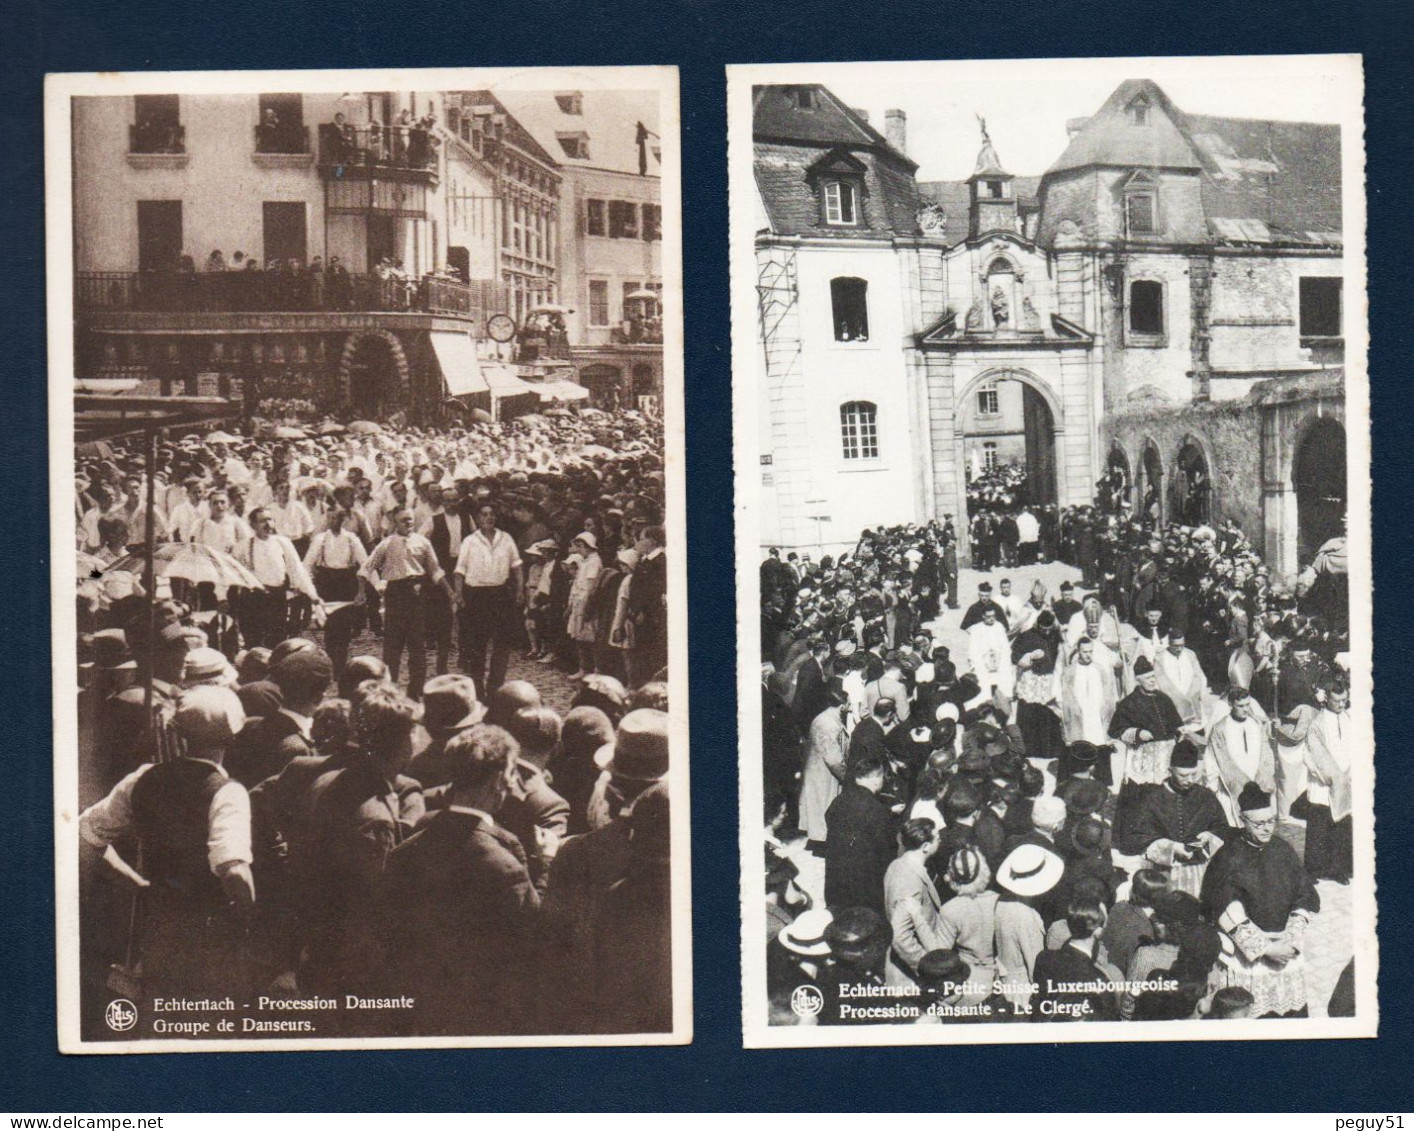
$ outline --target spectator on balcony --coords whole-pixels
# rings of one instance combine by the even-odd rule
[[[219,272],[223,272],[227,269],[224,257],[220,249],[214,249],[209,255],[205,265],[205,271],[213,273]]]
[[[273,153],[281,151],[281,124],[276,110],[272,107],[265,107],[262,118],[257,128],[258,151],[264,153]]]
[[[334,117],[332,128],[325,135],[329,149],[328,156],[335,165],[349,164],[357,151],[357,137],[353,126],[348,123],[343,112],[337,112]]]
[[[348,309],[352,304],[352,287],[350,275],[338,256],[331,256],[326,274],[326,284],[329,308],[334,309]]]

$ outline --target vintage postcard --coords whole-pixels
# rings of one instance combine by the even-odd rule
[[[51,75],[46,90],[59,1043],[81,1053],[372,1047],[687,1043],[691,1001],[679,118],[676,69],[644,68]]]
[[[1356,56],[841,64],[731,67],[729,85],[742,801],[744,1028],[748,1046],[1374,1036],[1377,1030],[1362,62]]]

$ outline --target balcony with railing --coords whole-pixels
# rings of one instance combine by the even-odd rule
[[[254,126],[255,150],[256,154],[275,155],[306,155],[310,153],[309,132],[307,127],[297,123],[261,123]]]
[[[318,129],[319,148],[318,163],[325,176],[338,177],[409,179],[435,183],[438,169],[437,155],[438,141],[431,130],[415,126],[355,126],[339,123],[322,123]]]
[[[505,287],[500,283],[479,280],[466,283],[440,276],[408,277],[299,269],[200,272],[122,272],[82,273],[76,276],[75,308],[80,316],[125,313],[241,314],[246,313],[403,313],[448,316],[471,321],[479,337],[489,316],[506,310]]]
[[[187,162],[185,127],[178,122],[165,119],[155,119],[129,125],[128,163],[135,168],[183,167]]]

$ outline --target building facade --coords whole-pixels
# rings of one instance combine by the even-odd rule
[[[544,390],[515,361],[512,345],[491,339],[497,315],[518,325],[533,304],[557,299],[559,177],[553,162],[494,100],[452,92],[393,92],[104,97],[73,100],[76,375],[138,378],[141,391],[241,397],[252,414],[275,415],[294,406],[316,413],[431,415],[453,399],[502,414],[538,407]]]
[[[1006,168],[985,130],[973,175],[964,182],[917,183],[901,111],[889,111],[883,135],[821,85],[759,87],[755,93],[755,167],[760,213],[756,249],[762,363],[763,543],[844,549],[864,526],[963,515],[967,481],[1000,461],[1025,464],[1029,502],[1060,507],[1087,504],[1106,465],[1123,471],[1132,506],[1166,522],[1237,521],[1285,575],[1336,529],[1343,508],[1344,476],[1317,489],[1300,454],[1306,412],[1320,420],[1320,451],[1328,451],[1343,387],[1339,128],[1184,115],[1152,81],[1122,83],[1094,117],[1070,124],[1069,144],[1044,176],[1019,178]]]
[[[559,302],[563,308],[570,361],[576,378],[600,404],[630,405],[660,402],[662,387],[662,208],[657,94],[625,91],[564,90],[552,92],[503,91],[499,97],[541,146],[553,154],[563,182],[558,237],[561,248]]]

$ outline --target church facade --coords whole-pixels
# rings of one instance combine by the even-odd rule
[[[863,527],[954,516],[966,557],[967,481],[1005,462],[1024,466],[1028,501],[1060,508],[1089,503],[1107,466],[1122,471],[1131,505],[1168,522],[1238,521],[1282,573],[1291,573],[1344,505],[1328,483],[1302,502],[1302,436],[1319,433],[1329,458],[1331,421],[1343,417],[1339,129],[1331,126],[1186,116],[1152,81],[1123,82],[1093,117],[1069,124],[1070,141],[1042,177],[1019,177],[1007,169],[984,129],[973,174],[964,182],[920,182],[908,151],[903,112],[888,111],[883,135],[822,85],[765,86],[755,89],[756,254],[760,355],[762,542],[800,549],[845,550]],[[1318,463],[1329,479],[1333,458]]]

